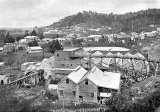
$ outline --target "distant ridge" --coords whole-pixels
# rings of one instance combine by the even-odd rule
[[[144,30],[147,27],[152,24],[160,26],[160,9],[149,9],[147,10],[143,10],[136,12],[131,12],[123,14],[112,14],[114,13],[106,14],[89,11],[86,11],[80,12],[74,15],[68,16],[62,19],[58,22],[56,22],[44,28],[54,28],[69,27],[75,25],[82,24],[82,23],[88,26],[96,27],[103,26],[109,26],[115,29],[115,30],[127,32],[128,31],[135,31],[139,32]]]

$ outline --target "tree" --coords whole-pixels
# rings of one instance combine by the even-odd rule
[[[16,40],[12,37],[11,36],[9,32],[8,31],[5,37],[4,43],[14,43],[15,41]]]
[[[57,50],[63,50],[63,48],[61,44],[60,44],[58,40],[54,40],[50,42],[49,42],[47,46],[48,46],[48,51],[52,53],[54,53],[56,49]]]
[[[16,41],[18,41],[24,38],[22,36],[18,36],[17,38],[16,36]]]
[[[26,30],[24,35],[22,36],[24,37],[29,36],[29,32],[30,31]]]
[[[37,34],[35,30],[34,29],[31,33],[31,36],[37,36]]]
[[[39,46],[36,40],[29,42],[28,45],[29,47],[38,46]]]
[[[55,41],[55,46],[56,50],[62,50],[63,48],[61,44],[60,44],[58,40]]]
[[[5,34],[2,32],[0,35],[0,42],[2,46],[3,44],[1,43],[5,43],[4,39],[5,41]]]
[[[44,36],[42,32],[39,36],[41,41],[43,38],[44,40]]]

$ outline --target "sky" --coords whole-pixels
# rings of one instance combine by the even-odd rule
[[[159,8],[160,4],[160,0],[0,0],[0,28],[4,27],[7,28],[25,28],[38,26],[46,26],[58,21],[63,18],[67,16],[75,14],[79,12],[85,11],[89,11],[89,10],[98,12],[99,13],[105,13],[107,14],[112,12],[118,14],[123,14],[129,12],[135,12],[140,10],[144,10],[150,8]]]

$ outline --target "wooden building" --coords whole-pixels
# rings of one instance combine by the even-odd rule
[[[65,68],[74,69],[81,64],[81,59],[78,57],[75,56],[89,55],[89,53],[82,48],[72,48],[74,49],[69,49],[59,50],[55,52],[55,57],[54,55],[55,59],[55,64],[56,62],[55,68]]]
[[[103,72],[96,67],[94,67],[84,76],[86,77],[83,77],[79,83],[79,101],[82,102],[82,101],[87,102],[97,102],[97,97],[98,91],[97,86],[91,79],[90,81],[90,77],[96,76],[95,78],[99,79],[100,78],[99,76],[103,75]]]
[[[67,76],[62,79],[58,84],[58,95],[60,100],[67,100],[78,101],[78,97],[79,95],[78,96],[79,91],[78,88],[79,90],[78,84],[82,77],[84,77],[84,76],[87,72],[85,69],[80,66],[79,65],[76,69]]]
[[[83,78],[79,83],[78,86],[79,84],[79,96],[80,100],[78,101],[89,102],[93,102],[97,103],[102,101],[104,99],[111,96],[113,92],[114,93],[117,93],[120,89],[120,73],[106,72],[102,72],[99,68],[95,67],[93,67]]]
[[[96,67],[94,67],[89,71],[88,72],[83,68],[79,66],[79,67],[75,68],[77,69],[63,79],[58,83],[58,95],[60,100],[69,100],[79,102],[92,102],[96,103],[101,102],[104,98],[109,97],[111,96],[113,92],[116,93],[120,90],[120,73],[107,72],[103,72],[99,69]]]

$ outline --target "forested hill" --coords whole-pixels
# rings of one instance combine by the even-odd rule
[[[121,15],[111,13],[109,14],[104,14],[90,11],[86,12],[87,11],[79,12],[78,14],[69,16],[62,19],[58,22],[56,22],[52,24],[49,26],[47,26],[52,28],[61,27],[66,27],[78,24],[84,23],[88,25],[100,26],[108,26],[112,27],[117,30],[124,31],[143,31],[147,27],[152,24],[156,25],[160,25],[160,9],[149,9],[147,10],[143,10],[136,12],[131,12],[124,14],[119,14]]]

